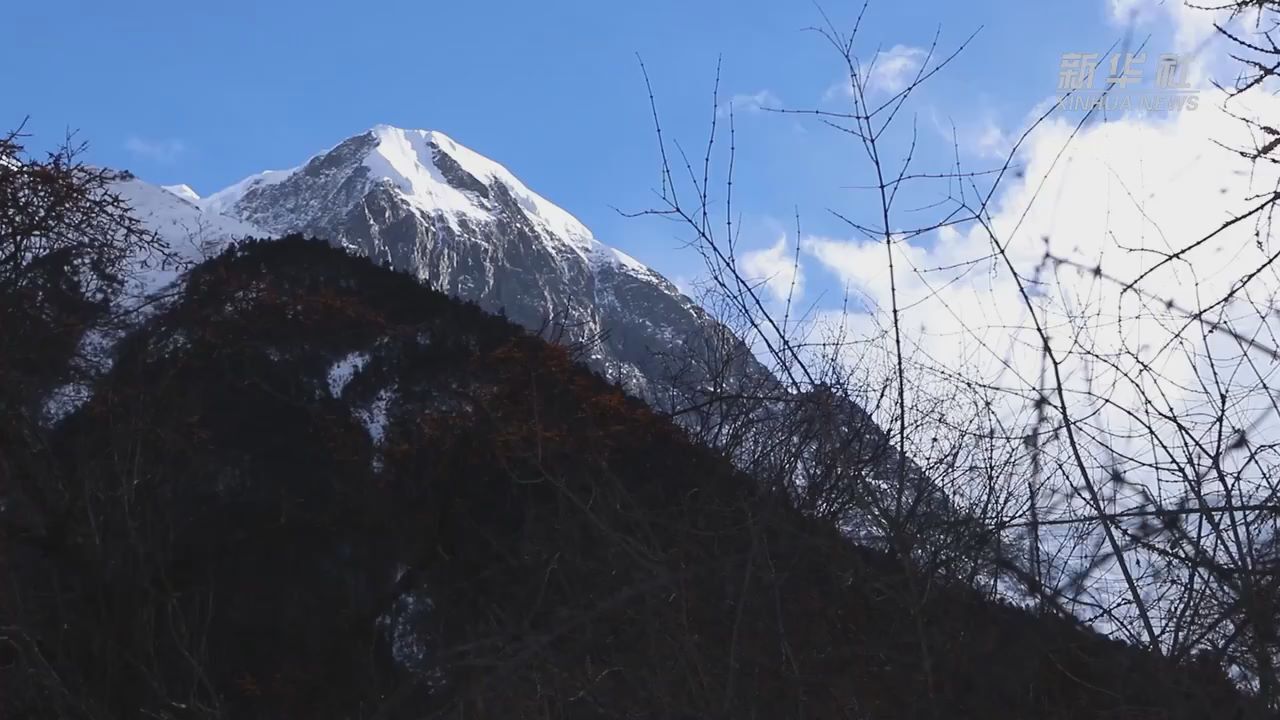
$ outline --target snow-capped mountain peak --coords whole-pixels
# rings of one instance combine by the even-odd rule
[[[377,262],[411,274],[431,286],[506,315],[531,329],[557,329],[559,338],[573,342],[603,337],[586,359],[598,369],[644,395],[663,385],[667,351],[724,330],[659,274],[624,253],[601,242],[571,214],[529,188],[504,166],[463,146],[442,132],[378,125],[317,154],[296,168],[259,173],[199,200],[171,190],[166,195],[216,217],[231,217],[270,236],[297,233],[319,237]]]
[[[162,186],[162,189],[167,191],[182,199],[192,203],[198,203],[201,198],[189,185],[183,184]]]
[[[459,144],[440,130],[407,129],[381,124],[309,159],[303,166],[255,174],[199,202],[204,209],[238,215],[236,208],[244,199],[303,174],[315,177],[323,167],[326,175],[344,181],[358,178],[365,189],[380,183],[390,183],[414,208],[439,217],[457,229],[459,220],[490,221],[495,212],[487,189],[497,183],[504,188],[528,219],[543,226],[552,240],[564,242],[580,253],[610,256],[580,220],[529,188],[504,166]],[[269,228],[305,224],[313,218],[283,217],[257,218],[257,222]],[[639,265],[634,259],[626,258],[632,266]]]
[[[375,176],[394,180],[415,200],[425,207],[464,213],[488,213],[476,204],[474,196],[452,186],[440,172],[438,154],[442,153],[455,162],[462,170],[486,185],[497,182],[505,186],[517,200],[527,215],[543,223],[559,237],[581,243],[585,249],[594,245],[590,231],[572,215],[531,190],[503,166],[457,143],[442,132],[431,130],[407,130],[387,125],[377,125],[370,131],[378,140],[376,147],[366,159],[365,164]]]

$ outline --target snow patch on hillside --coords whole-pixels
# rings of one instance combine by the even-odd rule
[[[370,357],[366,352],[352,352],[339,360],[329,369],[327,378],[330,394],[335,398],[340,397],[343,391],[356,374],[360,372],[369,361]]]
[[[395,391],[390,388],[383,388],[376,396],[367,408],[360,409],[356,412],[375,446],[381,444],[385,433],[389,407],[395,396]]]

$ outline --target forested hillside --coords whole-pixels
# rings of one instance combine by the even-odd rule
[[[686,437],[687,432],[579,365],[569,351],[533,337],[513,324],[323,243],[295,237],[233,247],[192,270],[182,288],[118,343],[109,372],[87,381],[86,398],[55,423],[44,422],[28,400],[50,383],[22,381],[61,361],[56,352],[33,365],[5,346],[0,464],[0,718],[907,718],[1262,717],[1211,661],[1178,664],[1086,630],[1071,620],[996,603],[966,583],[852,543]]]

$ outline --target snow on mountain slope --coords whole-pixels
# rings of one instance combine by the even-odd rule
[[[461,145],[440,131],[403,129],[381,124],[364,133],[312,158],[306,165],[292,169],[269,171],[253,175],[196,203],[209,211],[237,214],[247,211],[240,201],[261,194],[268,188],[325,165],[332,166],[334,160],[346,158],[352,141],[359,140],[364,151],[359,164],[341,168],[367,181],[360,188],[367,190],[380,183],[390,183],[410,205],[423,212],[439,216],[457,230],[460,218],[479,223],[493,219],[494,210],[484,191],[466,182],[458,182],[457,172],[483,187],[497,183],[504,187],[526,217],[547,231],[546,239],[579,251],[583,256],[598,255],[594,260],[615,261],[637,271],[651,272],[645,266],[622,252],[604,245],[575,217],[528,188],[505,167]],[[308,212],[261,214],[247,209],[262,226],[282,232],[308,220]]]
[[[376,148],[366,159],[365,163],[375,177],[394,178],[414,203],[427,210],[438,209],[481,216],[488,215],[485,210],[473,202],[464,190],[455,189],[435,166],[435,152],[442,152],[457,163],[461,169],[487,185],[496,182],[503,184],[512,194],[529,217],[543,224],[559,238],[569,240],[589,250],[598,245],[587,228],[570,214],[530,190],[504,167],[458,144],[439,131],[406,130],[380,124],[371,131],[378,140]]]
[[[113,187],[130,206],[137,217],[158,234],[168,244],[172,258],[149,256],[133,258],[126,295],[139,298],[162,289],[176,279],[183,269],[217,253],[229,241],[246,237],[267,235],[262,230],[246,222],[202,209],[170,187],[160,187],[132,178],[117,181]]]
[[[288,178],[295,170],[269,170],[254,175],[209,196],[198,200],[197,204],[204,210],[220,214],[235,204],[248,190],[261,186],[270,185]]]
[[[267,233],[247,222],[200,209],[180,191],[186,185],[164,187],[153,185],[125,174],[112,183],[112,188],[130,207],[134,215],[168,245],[167,255],[144,250],[127,259],[119,310],[130,310],[134,321],[147,317],[158,305],[155,300],[163,296],[187,268],[220,252],[228,242],[249,237],[266,237]],[[82,338],[80,354],[83,361],[104,373],[111,365],[114,344],[123,336],[121,327],[94,328]],[[54,389],[44,404],[44,418],[52,424],[78,407],[90,396],[90,386],[80,379]]]

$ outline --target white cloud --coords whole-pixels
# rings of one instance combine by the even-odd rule
[[[986,158],[1002,158],[1007,156],[1013,145],[1013,141],[994,119],[988,117],[977,133],[972,146],[975,152],[980,156]]]
[[[1122,26],[1131,23],[1145,23],[1150,22],[1161,16],[1174,5],[1181,5],[1181,2],[1170,2],[1166,0],[1108,0],[1111,23]]]
[[[735,114],[752,113],[758,113],[768,108],[777,108],[781,107],[781,101],[776,94],[766,89],[753,93],[742,93],[733,95],[727,103],[722,104],[718,111],[719,116],[727,116],[731,107]]]
[[[929,54],[922,48],[899,44],[886,51],[880,51],[877,55],[867,77],[868,90],[882,91],[889,94],[897,93],[906,87],[912,81]]]
[[[125,143],[125,149],[137,156],[147,160],[164,164],[172,163],[179,159],[187,150],[186,142],[174,138],[164,139],[150,139],[137,136],[130,136]]]
[[[985,160],[1004,160],[1012,149],[1020,131],[1050,111],[1057,101],[1058,97],[1048,97],[1032,107],[1018,123],[1002,123],[1000,115],[992,108],[980,102],[984,109],[976,113],[966,113],[960,118],[943,116],[937,107],[930,105],[925,108],[928,125],[948,148],[955,143],[961,153]],[[1011,124],[1019,129],[1016,133],[1007,129]]]
[[[1251,147],[1253,141],[1243,123],[1226,115],[1206,96],[1198,110],[1155,116],[1130,115],[1087,126],[1069,141],[1079,115],[1054,119],[1033,133],[1022,157],[1025,174],[1005,187],[992,207],[991,225],[1026,287],[1035,277],[1035,311],[1063,365],[1075,412],[1101,433],[1133,433],[1132,458],[1151,452],[1144,430],[1120,409],[1140,406],[1139,393],[1162,392],[1171,413],[1185,413],[1205,397],[1193,389],[1212,370],[1205,359],[1208,348],[1226,356],[1240,389],[1258,381],[1255,372],[1238,367],[1239,350],[1226,339],[1202,341],[1199,327],[1164,306],[1165,299],[1193,309],[1229,295],[1236,281],[1265,264],[1276,248],[1254,236],[1255,224],[1244,223],[1213,238],[1178,261],[1157,267],[1163,254],[1207,236],[1229,218],[1258,203],[1257,194],[1276,191],[1280,169],[1260,166],[1251,175],[1249,162],[1215,143]],[[1019,284],[992,250],[992,240],[979,226],[947,230],[894,245],[898,299],[911,346],[938,367],[964,370],[976,380],[1030,392],[1035,386],[1043,358]],[[845,318],[856,334],[871,337],[883,326],[890,297],[887,251],[882,243],[811,236],[803,243],[804,251],[845,282],[860,290],[878,310]],[[1260,273],[1250,284],[1250,301],[1229,307],[1237,331],[1271,334],[1265,314],[1273,294],[1280,293],[1280,274],[1273,270]],[[1280,117],[1280,98],[1258,91],[1231,109],[1260,117]],[[1125,283],[1152,271],[1141,283],[1148,300],[1088,272],[1094,266]],[[1157,387],[1125,379],[1144,375],[1132,353],[1142,346],[1141,359],[1160,373]],[[1043,269],[1045,250],[1087,268]],[[1118,363],[1115,369],[1088,363],[1080,342]],[[1267,397],[1261,392],[1232,408],[1246,422],[1245,410]],[[1010,418],[1026,408],[1010,395]],[[1258,366],[1270,373],[1271,360],[1261,357]]]
[[[804,285],[804,276],[803,267],[795,260],[794,247],[789,243],[787,235],[782,234],[773,246],[744,253],[741,260],[741,267],[746,280],[753,283],[762,283],[772,299],[778,302],[786,302],[788,298],[798,299],[802,293]]]
[[[928,56],[927,51],[922,48],[899,44],[886,51],[879,51],[874,59],[874,64],[863,64],[861,72],[867,73],[863,79],[868,93],[894,94],[907,87]],[[854,97],[852,81],[850,77],[843,77],[827,87],[822,97],[822,101],[847,100]]]
[[[851,83],[848,78],[843,78],[827,87],[822,97],[822,102],[827,102],[838,99],[843,100],[847,100],[853,97],[853,92]]]
[[[683,274],[677,274],[669,277],[670,280],[679,292],[690,298],[697,298],[699,294],[694,280],[688,276]]]

